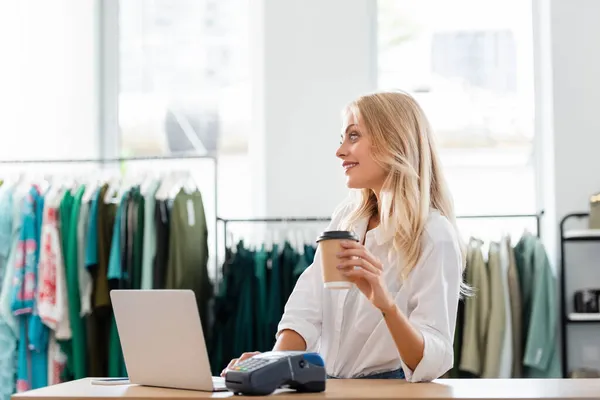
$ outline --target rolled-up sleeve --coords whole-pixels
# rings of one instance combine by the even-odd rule
[[[431,381],[440,377],[452,368],[454,359],[453,348],[453,343],[460,289],[462,270],[462,257],[459,246],[450,240],[428,245],[421,260],[414,268],[409,279],[410,291],[408,302],[408,320],[421,332],[424,342],[423,358],[413,371],[402,361],[402,366],[407,380],[411,382]]]
[[[320,260],[320,250],[317,249],[314,262],[300,275],[292,292],[286,303],[283,316],[278,325],[276,337],[278,337],[283,330],[288,329],[295,331],[304,339],[307,345],[307,351],[316,351],[321,334],[322,320],[322,284]]]

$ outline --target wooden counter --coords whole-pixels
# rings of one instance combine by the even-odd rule
[[[526,379],[496,380],[472,379],[442,379],[427,383],[410,383],[400,380],[328,380],[325,393],[307,394],[300,394],[290,391],[282,391],[275,394],[276,398],[281,400],[307,398],[366,399],[467,399],[471,400],[486,399],[600,399],[600,379],[530,380]],[[130,399],[179,398],[221,398],[234,396],[231,392],[208,393],[204,392],[146,387],[134,385],[110,386],[91,385],[89,378],[13,395],[12,399],[105,399],[123,397]],[[235,396],[241,400],[243,396]]]

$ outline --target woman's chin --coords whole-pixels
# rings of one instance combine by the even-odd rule
[[[355,181],[351,179],[349,179],[346,181],[346,185],[348,189],[361,189],[365,187],[365,186],[360,184],[360,183]]]

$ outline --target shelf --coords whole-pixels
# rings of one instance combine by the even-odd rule
[[[593,322],[600,323],[600,313],[571,313],[567,315],[567,320],[568,322],[577,323],[588,323]]]
[[[563,237],[565,241],[600,241],[600,229],[571,229],[573,230],[568,230],[564,233]]]

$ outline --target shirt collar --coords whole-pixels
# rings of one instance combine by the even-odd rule
[[[365,237],[367,233],[367,229],[368,225],[369,217],[364,217],[357,221],[354,226],[354,231],[358,236],[361,243],[365,242]],[[383,227],[379,225],[371,231],[371,235],[373,235],[376,243],[380,246],[389,241],[385,234]]]

